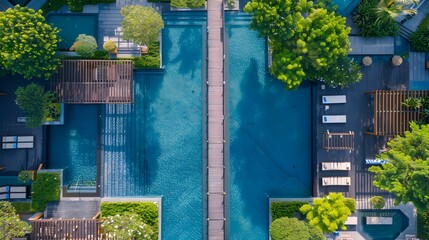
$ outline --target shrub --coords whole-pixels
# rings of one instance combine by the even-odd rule
[[[13,206],[17,214],[23,214],[35,212],[31,210],[31,202],[12,202],[12,206]]]
[[[425,211],[426,212],[417,213],[417,237],[419,237],[421,239],[429,239],[429,212]]]
[[[31,226],[24,221],[20,220],[19,216],[16,213],[14,208],[10,202],[4,201],[0,201],[0,239],[10,239],[13,237],[22,237],[27,233],[25,232],[31,231]]]
[[[355,199],[351,198],[345,198],[344,200],[344,204],[348,207],[352,214],[353,213],[356,211],[356,203]]]
[[[385,199],[381,196],[375,196],[370,198],[370,202],[373,208],[377,209],[381,209],[384,208],[385,204]]]
[[[394,19],[388,14],[384,12],[377,12],[376,8],[379,0],[363,0],[358,6],[354,12],[353,20],[356,25],[360,30],[360,35],[366,37],[379,37],[394,36],[398,34],[399,28],[396,23]]]
[[[119,240],[123,240],[134,239],[138,240],[153,239],[158,239],[154,232],[151,226],[144,223],[138,215],[133,213],[125,213],[121,215],[108,216],[104,219],[101,225],[103,231],[106,235],[106,237]]]
[[[37,178],[33,181],[32,188],[32,204],[31,208],[35,211],[43,211],[46,207],[46,203],[49,202],[58,201],[60,198],[60,174],[56,173],[47,172],[37,173]]]
[[[101,211],[101,217],[106,218],[110,216],[121,215],[125,213],[135,213],[140,217],[141,221],[153,227],[154,232],[157,237],[158,233],[158,206],[151,202],[102,202],[100,207]]]
[[[293,201],[289,202],[272,202],[270,207],[271,209],[272,219],[273,221],[279,218],[285,217],[289,217],[290,218],[294,217],[294,214],[301,214],[299,209],[304,205],[308,203],[305,202]]]
[[[424,52],[428,52],[429,50],[429,15],[426,16],[426,17],[419,26],[416,31],[411,36],[410,40],[410,44],[415,50]]]
[[[106,41],[103,45],[103,49],[108,52],[112,52],[116,50],[117,48],[117,46],[115,42],[111,41]]]
[[[76,47],[76,53],[80,56],[85,58],[89,58],[93,56],[93,55],[96,50],[97,49],[93,46],[89,44],[85,43],[82,44]]]
[[[21,171],[18,175],[18,180],[23,183],[26,183],[31,181],[32,179],[33,181],[34,171],[27,170],[25,171]]]
[[[42,124],[47,114],[47,110],[50,103],[52,103],[55,98],[53,92],[49,91],[45,93],[44,88],[45,87],[32,83],[24,87],[19,87],[15,92],[17,97],[16,100],[17,104],[23,112],[26,117],[26,126],[30,128],[36,128]]]
[[[134,68],[141,69],[139,68],[146,69],[156,69],[160,67],[160,51],[159,42],[155,42],[149,45],[149,50],[148,54],[142,56],[137,58],[133,58],[134,64]]]
[[[276,240],[284,240],[293,239],[308,240],[310,237],[309,230],[307,226],[304,222],[299,221],[298,219],[294,218],[283,217],[275,220],[271,224],[269,230],[271,239]]]
[[[171,7],[180,8],[200,8],[205,6],[205,0],[171,0]]]
[[[109,59],[109,57],[108,52],[107,52],[103,50],[98,50],[94,51],[94,52],[91,58],[92,59]]]

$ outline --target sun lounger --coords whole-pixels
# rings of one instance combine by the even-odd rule
[[[350,177],[325,177],[327,178],[322,178],[322,186],[349,186],[351,181]]]
[[[17,144],[17,148],[22,149],[26,148],[24,149],[32,148],[34,147],[34,143],[32,142],[25,142],[21,143],[23,142],[18,142]]]
[[[386,160],[380,159],[365,159],[366,164],[372,165],[385,164],[386,162]]]
[[[17,148],[17,144],[15,143],[2,143],[2,149],[15,149]]]
[[[2,143],[15,142],[17,141],[17,137],[15,136],[3,136],[2,139]]]
[[[322,115],[322,122],[325,123],[346,123],[346,115]]]
[[[9,193],[2,193],[4,194],[0,194],[0,200],[8,200],[10,197]]]
[[[322,171],[337,170],[350,170],[350,162],[323,162],[322,165]]]
[[[26,193],[10,193],[10,199],[25,199],[26,197]]]
[[[11,186],[10,188],[10,192],[18,193],[18,192],[22,193],[23,192],[25,193],[27,190],[26,186]]]
[[[337,104],[346,103],[346,95],[329,95],[327,96],[322,96],[322,103],[325,104]]]
[[[17,138],[17,142],[33,142],[34,140],[34,136],[18,136]]]
[[[3,186],[1,187],[0,188],[0,193],[6,193],[10,191],[10,187],[8,186]]]
[[[349,216],[344,224],[345,225],[357,225],[357,217],[354,217],[350,216],[350,218]]]

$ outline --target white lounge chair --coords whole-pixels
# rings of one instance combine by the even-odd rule
[[[10,191],[10,187],[8,186],[2,186],[4,187],[0,187],[0,193],[6,193]]]
[[[34,136],[18,136],[17,138],[17,142],[34,142]]]
[[[349,186],[351,183],[351,181],[350,177],[325,177],[327,178],[322,178],[322,186]]]
[[[25,199],[26,197],[26,193],[10,193],[10,199]]]
[[[339,170],[350,170],[350,162],[323,162],[322,165],[322,171]]]
[[[27,149],[32,148],[34,147],[34,143],[32,142],[18,142],[17,144],[17,148],[22,149]]]
[[[357,221],[357,217],[350,216],[350,218],[349,216],[344,224],[345,225],[357,225],[358,219]]]
[[[322,122],[325,123],[346,123],[346,115],[322,115]]]
[[[27,189],[26,186],[11,186],[10,188],[10,192],[19,193],[25,192],[24,193],[28,190]]]
[[[371,165],[385,164],[386,162],[386,160],[380,159],[365,159],[365,163]]]
[[[15,142],[17,141],[17,136],[3,136],[2,139],[2,143],[6,143]]]
[[[346,95],[328,95],[326,96],[322,96],[322,103],[325,104],[339,104],[346,103]]]
[[[2,143],[2,149],[15,149],[17,148],[17,144],[15,143]]]
[[[9,193],[2,193],[4,194],[0,194],[0,200],[8,200],[10,197]]]

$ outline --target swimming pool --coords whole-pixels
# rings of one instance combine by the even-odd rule
[[[76,39],[79,34],[85,34],[90,35],[97,39],[98,37],[98,14],[85,14],[81,13],[65,14],[58,14],[54,13],[47,16],[47,22],[61,30],[58,35],[61,39],[61,42],[58,43],[58,50],[67,50],[72,46]]]
[[[371,240],[393,240],[397,238],[401,232],[407,228],[409,224],[409,219],[403,214],[401,210],[363,210],[358,212],[358,217],[359,219],[358,230],[366,239]],[[389,217],[393,217],[393,224],[389,225],[366,225],[366,218],[364,218],[368,216]]]
[[[96,165],[97,161],[97,157],[98,111],[99,105],[88,105],[66,104],[64,109],[65,115],[64,125],[48,126],[47,151],[47,160],[49,169],[63,169],[63,182],[65,186],[71,183],[84,182],[88,183],[96,181],[97,169]]]
[[[164,15],[165,27],[163,31],[163,64],[165,68],[163,73],[135,72],[135,104],[114,104],[106,106],[102,113],[103,183],[104,196],[134,196],[153,195],[162,196],[162,239],[203,239],[203,156],[202,152],[203,140],[202,132],[203,124],[203,67],[203,34],[205,21],[205,13],[176,13],[172,13],[168,16]],[[204,19],[203,21],[194,20],[199,17]]]
[[[337,12],[341,15],[346,17],[351,14],[351,13],[357,6],[360,2],[360,0],[333,0],[333,3],[338,6]]]
[[[290,198],[295,197],[310,197],[312,188],[311,181],[311,91],[310,86],[305,84],[296,91],[286,91],[281,83],[269,75],[267,67],[267,53],[265,40],[258,37],[257,32],[249,30],[250,17],[244,14],[231,14],[227,15],[226,20],[228,63],[229,114],[230,170],[230,210],[229,217],[230,239],[268,239],[269,210],[268,205],[269,198],[278,197]]]

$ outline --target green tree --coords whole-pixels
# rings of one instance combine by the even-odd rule
[[[13,207],[10,202],[4,201],[0,201],[0,239],[9,239],[13,237],[23,237],[26,233],[31,231],[31,226],[24,221],[20,220],[19,216],[16,213]]]
[[[319,227],[322,231],[326,233],[330,233],[334,232],[339,228],[346,230],[345,223],[347,219],[352,213],[351,209],[349,209],[346,198],[340,193],[330,193],[329,195],[314,200],[313,205],[307,204],[301,207],[301,212],[306,215],[306,217],[309,222],[309,224],[315,227]]]
[[[271,239],[276,240],[296,240],[294,239],[306,240],[310,239],[310,235],[309,230],[305,223],[295,218],[282,217],[273,221],[270,226],[269,232],[270,232]]]
[[[388,151],[382,154],[381,158],[386,160],[386,164],[379,166],[373,166],[368,169],[375,174],[373,185],[381,189],[395,194],[395,204],[412,202],[419,212],[423,212],[429,210],[429,180],[429,125],[424,125],[418,126],[415,122],[410,123],[411,131],[405,132],[404,136],[398,136],[388,142]]]
[[[273,76],[285,83],[286,88],[291,89],[296,89],[304,79],[317,80],[323,81],[330,86],[338,86],[343,87],[353,82],[359,81],[362,76],[355,71],[358,70],[347,57],[350,47],[348,36],[351,29],[345,26],[346,20],[344,17],[337,16],[334,11],[330,11],[324,8],[322,3],[316,4],[303,0],[299,1],[283,0],[274,0],[270,1],[260,0],[253,0],[247,3],[244,9],[248,13],[253,15],[251,23],[251,28],[258,31],[261,37],[268,37],[273,56],[272,66],[270,67],[270,71]],[[335,80],[331,77],[332,73],[337,77]],[[341,74],[345,69],[347,74]]]
[[[55,98],[53,92],[49,91],[45,93],[44,88],[45,87],[32,83],[24,87],[19,87],[16,91],[17,98],[16,102],[23,112],[26,118],[26,126],[30,128],[34,128],[40,126],[43,122],[48,112],[48,108],[50,103],[52,103]]]
[[[378,209],[380,209],[384,208],[385,204],[385,199],[381,196],[374,196],[370,198],[370,202],[373,208]]]
[[[14,73],[21,74],[27,79],[35,77],[43,77],[48,78],[56,70],[59,65],[59,61],[55,55],[58,39],[57,34],[58,30],[47,23],[40,10],[36,12],[32,8],[21,7],[18,5],[13,8],[9,8],[4,12],[0,12],[0,65]]]
[[[151,226],[143,222],[137,214],[129,213],[125,213],[118,215],[110,216],[104,219],[101,225],[102,230],[107,237],[112,238],[119,240],[126,240],[133,239],[140,240],[153,239],[155,236]]]
[[[136,5],[132,5],[123,7],[120,12],[123,17],[122,26],[123,35],[123,39],[128,40],[140,45],[148,45],[154,42],[158,41],[160,30],[164,27],[164,23],[160,14],[151,7],[145,7]]]

